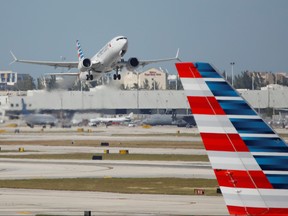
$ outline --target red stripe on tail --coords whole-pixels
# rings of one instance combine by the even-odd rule
[[[237,151],[244,152],[249,152],[249,150],[246,145],[243,141],[239,134],[227,134],[207,133],[200,133],[201,136],[206,149],[206,150],[211,151],[229,151],[233,152]]]
[[[191,96],[187,96],[191,110],[192,113],[195,114],[217,115],[225,115],[225,113],[217,101],[215,97],[207,97]]]
[[[201,75],[197,69],[194,65],[194,64],[190,62],[188,63],[176,63],[176,67],[178,71],[178,73],[181,79],[182,78],[201,78]]]

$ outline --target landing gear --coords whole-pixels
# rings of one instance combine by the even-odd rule
[[[121,80],[121,75],[119,74],[114,74],[113,77],[114,80],[118,80],[116,79]]]
[[[116,68],[116,72],[113,76],[113,79],[115,80],[119,79],[117,80],[121,80],[121,75],[119,73],[119,67]]]
[[[86,79],[87,81],[91,80],[92,81],[94,77],[93,77],[92,73],[91,75],[89,71],[89,74],[86,75]]]

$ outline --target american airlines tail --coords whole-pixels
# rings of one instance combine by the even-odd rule
[[[76,41],[76,46],[78,57],[78,59],[79,61],[83,59],[84,57],[83,50],[82,52],[81,46],[79,40]]]
[[[193,114],[213,168],[220,187],[230,215],[288,215],[288,150],[287,145],[257,114],[250,106],[219,74],[210,64],[206,63],[175,63],[188,99],[192,113]]]

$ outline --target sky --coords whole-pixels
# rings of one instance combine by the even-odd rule
[[[178,48],[180,49],[180,57],[182,61],[199,61],[212,63],[220,71],[231,73],[231,62],[235,62],[234,69],[235,74],[245,70],[254,71],[288,72],[288,0],[273,0],[178,0],[105,0],[101,1],[91,0],[24,0],[0,0],[0,27],[1,31],[0,42],[0,70],[11,70],[21,73],[28,73],[35,77],[45,73],[59,72],[64,70],[46,66],[29,65],[17,63],[8,65],[13,59],[10,54],[11,49],[19,59],[60,61],[63,55],[67,61],[77,61],[76,40],[80,40],[85,57],[91,57],[96,53],[112,38],[119,35],[127,36],[129,43],[128,51],[123,58],[137,57],[142,60],[156,59],[170,57],[174,57]],[[170,74],[175,74],[176,70],[173,62],[147,66],[146,68],[157,66],[168,70]]]

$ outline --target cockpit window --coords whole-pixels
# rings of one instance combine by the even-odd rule
[[[124,39],[128,40],[127,39],[126,37],[120,37],[116,39],[116,41]]]

